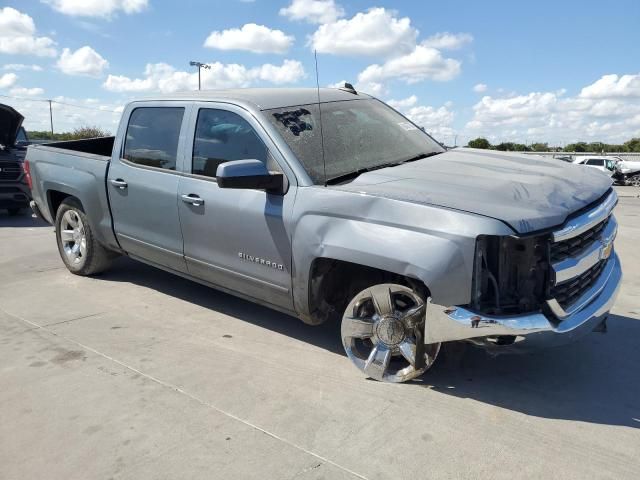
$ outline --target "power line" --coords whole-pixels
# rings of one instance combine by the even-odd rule
[[[13,99],[16,100],[28,101],[48,103],[53,103],[66,106],[83,109],[92,110],[111,113],[120,113],[119,111],[83,105],[79,105],[55,100],[44,99],[34,98],[20,97],[5,95],[0,95],[0,97]]]

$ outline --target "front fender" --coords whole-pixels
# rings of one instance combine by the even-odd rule
[[[304,188],[296,206],[304,211],[298,218],[293,235],[294,303],[297,312],[303,319],[310,316],[309,293],[310,273],[313,261],[318,258],[329,258],[371,267],[420,280],[429,288],[433,301],[445,305],[461,305],[470,301],[475,241],[478,234],[513,234],[507,226],[493,219],[463,212],[364,195],[353,194],[324,188]],[[305,206],[312,203],[323,207],[305,210]]]

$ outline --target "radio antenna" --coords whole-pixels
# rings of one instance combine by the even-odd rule
[[[317,50],[314,49],[315,67],[316,78],[317,90],[317,99],[319,114],[320,135],[321,139],[322,160],[323,164],[324,185],[327,186],[326,166],[325,157],[325,153],[323,133],[322,113],[321,108],[320,90],[319,81],[318,65],[317,54]]]

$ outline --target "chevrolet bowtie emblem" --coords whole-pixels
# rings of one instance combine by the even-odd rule
[[[609,258],[612,252],[613,248],[613,241],[609,240],[608,242],[602,239],[599,241],[602,243],[602,247],[600,253],[600,259],[605,260]]]

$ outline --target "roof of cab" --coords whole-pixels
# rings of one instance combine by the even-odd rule
[[[258,109],[263,110],[299,105],[318,103],[318,89],[314,88],[247,88],[245,89],[208,90],[197,91],[179,92],[147,98],[143,100],[180,100],[203,101],[236,101],[254,104]],[[355,94],[345,90],[332,88],[320,88],[320,102],[327,102],[347,100],[368,99],[373,97],[359,92]]]

